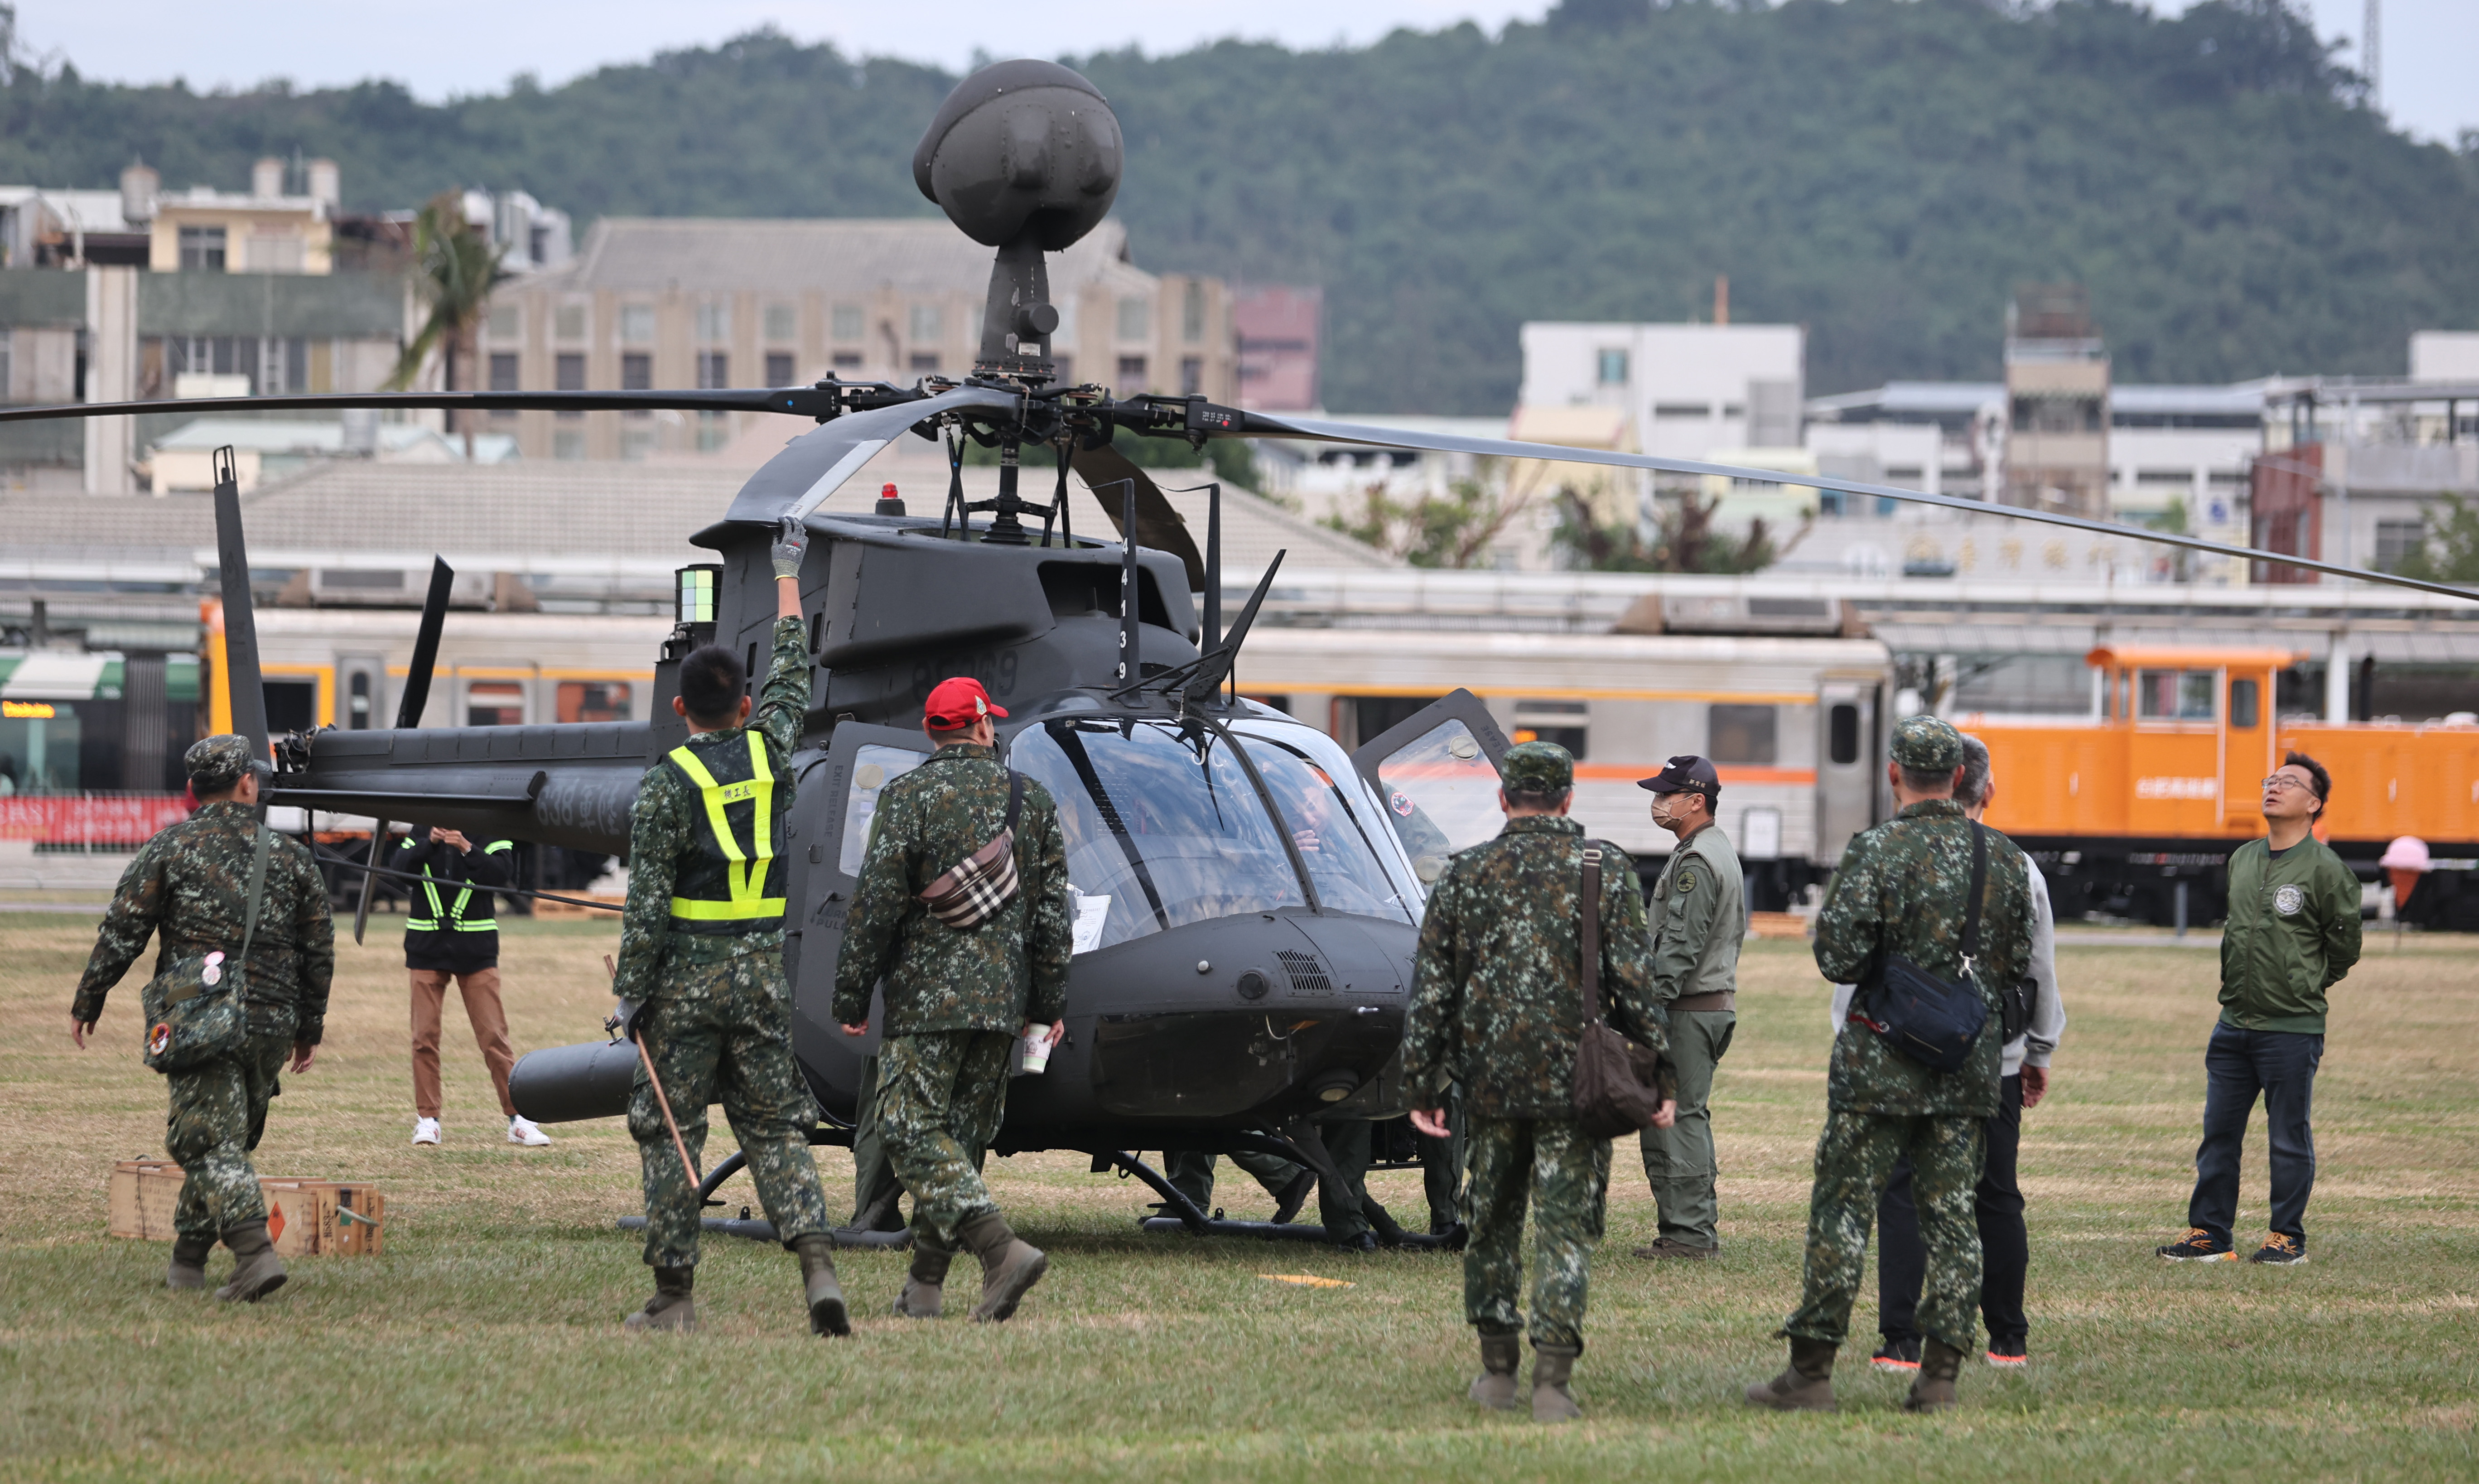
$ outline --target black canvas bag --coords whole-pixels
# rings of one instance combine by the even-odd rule
[[[1938,1072],[1950,1073],[1962,1070],[1990,1011],[1973,980],[1987,863],[1986,830],[1973,821],[1973,864],[1960,952],[1959,981],[1949,981],[1930,973],[1902,955],[1880,955],[1874,972],[1863,987],[1866,1011],[1853,1011],[1851,1017],[1879,1036],[1893,1052]]]
[[[1590,1139],[1613,1139],[1650,1127],[1663,1100],[1658,1055],[1622,1035],[1605,1021],[1599,995],[1599,924],[1602,851],[1598,844],[1588,844],[1583,854],[1583,908],[1580,937],[1583,1022],[1572,1077],[1572,1104],[1576,1120]]]
[[[178,955],[146,986],[141,997],[148,1029],[142,1058],[148,1068],[164,1074],[186,1071],[241,1049],[248,1037],[244,1003],[246,961],[263,901],[266,871],[274,832],[261,825],[258,829],[249,879],[244,936],[240,952],[230,956],[220,950]]]

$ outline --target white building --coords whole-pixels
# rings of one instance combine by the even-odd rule
[[[1684,459],[1704,459],[1719,449],[1796,448],[1802,419],[1804,329],[1795,324],[1588,323],[1534,321],[1521,327],[1523,369],[1516,422],[1520,437],[1528,414],[1570,407],[1608,407],[1623,412],[1627,446],[1638,451]]]

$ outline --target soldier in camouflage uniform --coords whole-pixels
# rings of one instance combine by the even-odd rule
[[[175,1240],[166,1283],[172,1289],[203,1289],[205,1263],[219,1237],[237,1257],[233,1280],[216,1292],[220,1299],[256,1301],[287,1281],[267,1232],[267,1209],[248,1153],[258,1145],[288,1058],[295,1074],[308,1070],[321,1038],[334,961],[333,927],[324,882],[302,842],[279,836],[268,854],[259,915],[243,969],[247,1039],[240,1052],[166,1076],[169,1106],[166,1150],[187,1175],[174,1215]],[[246,738],[221,733],[191,746],[184,760],[201,807],[191,817],[159,832],[143,846],[119,882],[72,1005],[72,1036],[82,1048],[102,1011],[108,992],[137,959],[150,934],[160,934],[159,973],[177,956],[217,949],[238,954],[244,939],[248,883],[259,832],[258,778]]]
[[[832,1011],[848,1036],[865,1036],[873,989],[885,981],[877,1108],[881,1139],[912,1203],[913,1261],[895,1311],[911,1318],[939,1316],[946,1271],[958,1246],[975,1252],[984,1270],[976,1321],[1007,1319],[1046,1268],[1046,1255],[1013,1235],[976,1167],[1002,1121],[1012,1044],[1017,1036],[1059,1036],[1072,946],[1064,838],[1054,799],[1039,783],[1025,779],[1012,853],[1017,889],[995,911],[969,926],[952,926],[932,913],[919,893],[1002,833],[1010,796],[1010,773],[996,757],[994,718],[1005,718],[978,681],[959,678],[939,682],[925,704],[924,726],[936,753],[886,786],[881,797],[841,945]]]
[[[690,738],[647,771],[633,804],[627,894],[615,986],[655,1068],[690,1158],[702,1162],[709,1104],[719,1096],[776,1234],[799,1259],[812,1333],[848,1335],[849,1321],[831,1260],[832,1241],[808,1139],[818,1112],[794,1059],[789,1034],[790,994],[782,955],[783,864],[777,856],[794,792],[789,757],[807,707],[811,683],[798,577],[806,545],[806,530],[787,520],[773,552],[779,601],[769,670],[753,718],[743,662],[728,649],[707,645],[682,658],[675,710],[689,722]],[[702,1224],[696,1176],[683,1166],[642,1064],[629,1102],[628,1128],[639,1145],[648,1221],[643,1260],[654,1269],[656,1294],[626,1322],[630,1329],[694,1330],[693,1284]]]
[[[1470,1399],[1495,1410],[1515,1409],[1521,1316],[1521,1243],[1527,1195],[1534,1211],[1537,1255],[1530,1331],[1535,1352],[1531,1412],[1538,1421],[1565,1421],[1580,1415],[1568,1384],[1581,1347],[1590,1255],[1602,1231],[1611,1144],[1586,1135],[1572,1117],[1572,1071],[1582,1029],[1581,928],[1584,838],[1579,825],[1566,817],[1572,784],[1572,757],[1555,744],[1529,741],[1509,750],[1501,765],[1501,806],[1510,817],[1499,837],[1454,855],[1432,890],[1422,924],[1402,1057],[1415,1129],[1432,1139],[1447,1138],[1443,1090],[1449,1077],[1459,1086],[1470,1165],[1465,1287],[1468,1318],[1478,1329],[1484,1370],[1470,1387]],[[1668,1039],[1650,996],[1650,960],[1644,908],[1625,853],[1604,845],[1598,977],[1606,1019],[1623,1033],[1658,1051]]]
[[[1918,1321],[1924,1335],[1923,1361],[1905,1408],[1935,1411],[1955,1404],[1955,1379],[1975,1340],[1981,1272],[1973,1199],[1982,1161],[1982,1124],[1998,1108],[2003,1030],[1994,989],[2028,972],[2034,913],[2025,857],[2000,833],[1989,832],[1976,961],[1960,958],[1973,859],[1972,825],[1952,796],[1964,760],[1960,735],[1943,720],[1922,714],[1898,723],[1890,739],[1888,776],[1901,807],[1897,817],[1855,837],[1846,849],[1818,921],[1813,953],[1827,980],[1863,985],[1832,1049],[1827,1122],[1818,1143],[1801,1304],[1782,1325],[1792,1355],[1781,1375],[1747,1389],[1750,1402],[1782,1411],[1833,1407],[1830,1373],[1858,1287],[1874,1210],[1898,1160],[1909,1156],[1927,1260]],[[1931,976],[1976,985],[1990,1013],[1964,1067],[1948,1074],[1900,1056],[1862,1020],[1872,972],[1883,956],[1902,956]]]

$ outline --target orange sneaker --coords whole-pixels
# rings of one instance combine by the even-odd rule
[[[2157,1254],[2165,1260],[2186,1262],[2200,1261],[2220,1262],[2236,1261],[2238,1256],[2227,1239],[2216,1238],[2202,1227],[2189,1228],[2185,1237],[2179,1241],[2158,1247]]]
[[[2267,1234],[2263,1242],[2248,1259],[2250,1263],[2270,1265],[2292,1266],[2306,1263],[2307,1255],[2303,1241],[2277,1232]]]

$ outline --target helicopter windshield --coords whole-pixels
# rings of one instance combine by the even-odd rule
[[[1228,743],[1199,723],[1065,717],[1018,733],[1009,750],[1009,764],[1049,789],[1059,807],[1074,898],[1077,950],[1088,951],[1184,924],[1249,912],[1306,908],[1307,900],[1279,829]],[[1395,876],[1381,866],[1345,806],[1334,806],[1341,827],[1311,822],[1309,799],[1324,789],[1302,752],[1249,737],[1249,755],[1287,814],[1301,801],[1293,831],[1316,831],[1324,862],[1310,865],[1321,904],[1329,909],[1416,920]]]
[[[1321,909],[1383,917],[1418,924],[1421,895],[1348,758],[1332,739],[1307,726],[1247,719],[1233,725],[1291,831]]]

